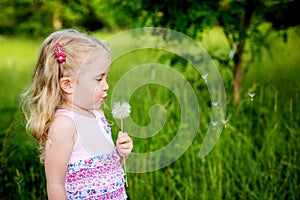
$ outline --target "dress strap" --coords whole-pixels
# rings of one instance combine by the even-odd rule
[[[96,118],[101,119],[103,117],[104,117],[102,113],[100,112],[102,111],[96,110],[90,110],[90,112],[92,112],[95,116]]]

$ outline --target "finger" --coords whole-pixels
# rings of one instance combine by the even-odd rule
[[[128,133],[120,131],[119,130],[118,137],[119,138],[128,136]]]
[[[132,143],[132,139],[127,135],[123,135],[125,136],[119,136],[118,138],[118,142],[119,144],[126,143]]]
[[[122,143],[124,144],[119,144],[118,147],[120,150],[131,150],[133,147],[132,143]]]
[[[118,153],[120,154],[119,155],[122,157],[125,157],[123,156],[128,157],[131,153],[131,151],[122,151]]]
[[[119,147],[127,147],[128,145],[129,148],[133,146],[133,144],[131,139],[124,141],[121,139],[117,141],[118,148]]]

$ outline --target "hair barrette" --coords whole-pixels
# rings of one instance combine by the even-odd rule
[[[60,44],[61,43],[58,43],[55,45],[56,59],[59,63],[62,63],[66,61],[66,54],[63,52],[62,47]]]

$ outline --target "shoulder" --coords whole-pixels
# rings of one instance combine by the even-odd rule
[[[67,169],[69,161],[72,155],[73,147],[73,139],[75,135],[75,126],[72,118],[65,115],[56,115],[53,120],[50,126],[48,134],[48,139],[45,148],[45,170],[47,182],[47,189],[52,189],[56,192],[59,185],[63,190],[66,176]]]
[[[64,139],[73,137],[76,130],[74,122],[70,117],[63,115],[59,115],[55,116],[50,126],[48,135],[52,140],[56,138],[58,139],[60,138]]]

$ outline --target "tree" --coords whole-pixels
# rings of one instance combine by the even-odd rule
[[[232,68],[234,80],[233,91],[233,101],[235,105],[240,101],[241,85],[244,77],[254,60],[258,58],[263,47],[267,47],[266,40],[272,31],[285,31],[290,27],[299,25],[300,22],[297,16],[297,10],[300,6],[298,1],[294,0],[284,0],[280,1],[264,0],[217,0],[213,1],[209,0],[189,0],[185,1],[181,0],[139,0],[132,3],[125,3],[121,0],[112,0],[111,5],[118,5],[120,9],[133,19],[141,26],[155,26],[168,28],[176,30],[186,34],[196,39],[199,33],[206,29],[216,26],[220,26],[223,30],[231,50],[226,57],[220,55],[213,57]],[[248,56],[249,60],[244,60],[246,52],[246,48],[250,48],[251,56]],[[259,27],[267,23],[269,26],[266,30]],[[286,40],[286,34],[282,34],[284,40]]]
[[[92,0],[88,1],[84,0],[78,0],[74,1],[70,0],[55,0],[51,1],[43,0],[36,1],[30,0],[14,1],[4,0],[0,0],[0,8],[2,12],[0,14],[0,34],[10,35],[17,34],[21,34],[38,37],[47,35],[53,31],[58,29],[71,27],[78,28],[83,28],[89,31],[94,31],[106,27],[110,28],[111,24],[111,12],[107,11],[106,9],[104,0]]]

